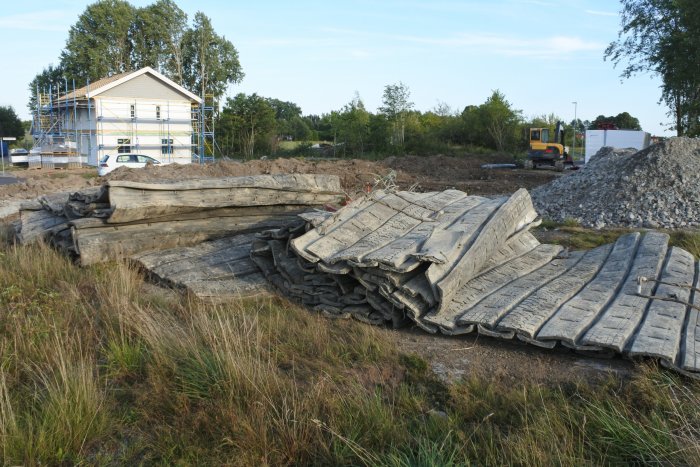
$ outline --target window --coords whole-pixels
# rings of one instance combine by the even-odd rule
[[[122,138],[117,140],[118,143],[117,148],[117,153],[122,154],[126,154],[131,152],[131,139],[129,138]]]
[[[161,140],[162,144],[161,153],[164,154],[172,154],[173,152],[173,147],[172,149],[173,143],[173,139],[163,139]]]
[[[130,115],[133,120],[136,116],[135,108],[135,104],[131,104],[130,107]]]
[[[156,106],[156,118],[157,120],[161,120],[161,110],[160,106]]]

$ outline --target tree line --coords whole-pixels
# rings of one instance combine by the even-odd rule
[[[528,129],[533,127],[554,129],[560,118],[553,114],[525,119],[522,110],[516,109],[501,91],[495,90],[481,105],[468,105],[461,112],[453,110],[446,103],[440,103],[433,109],[423,112],[416,110],[410,99],[410,89],[402,82],[385,86],[381,105],[375,113],[368,111],[358,92],[342,108],[320,115],[304,115],[297,104],[252,94],[248,95],[241,93],[227,99],[216,121],[216,135],[219,155],[248,157],[279,152],[308,153],[312,142],[322,141],[328,143],[327,148],[319,147],[317,151],[338,156],[388,155],[409,153],[420,154],[448,153],[458,149],[484,150],[513,153],[525,150],[529,144]],[[600,115],[591,121],[578,119],[568,123],[566,144],[572,145],[576,134],[576,146],[582,147],[582,135],[585,130],[612,125],[618,128],[641,130],[638,119],[625,112],[613,116]],[[284,141],[296,141],[292,149],[283,149]]]

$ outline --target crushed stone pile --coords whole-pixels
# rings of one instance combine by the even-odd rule
[[[557,221],[573,219],[585,226],[599,229],[608,227],[683,228],[700,226],[700,140],[679,137],[669,139],[638,152],[628,149],[603,148],[580,170],[532,190],[531,194],[535,207],[541,216]]]

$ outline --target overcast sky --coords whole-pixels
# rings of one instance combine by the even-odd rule
[[[229,96],[241,91],[298,103],[305,114],[320,114],[342,108],[357,91],[371,112],[381,105],[383,86],[401,81],[409,87],[416,109],[426,112],[444,101],[455,111],[482,103],[497,88],[527,117],[553,113],[570,122],[577,106],[578,118],[591,120],[600,115],[614,115],[626,111],[640,120],[643,129],[657,135],[670,135],[667,108],[658,104],[660,80],[645,74],[622,82],[612,64],[603,60],[604,48],[618,36],[620,3],[615,0],[492,0],[432,1],[364,0],[353,1],[180,0],[176,3],[192,18],[198,9],[210,17],[217,32],[231,41],[237,47],[245,77],[242,82],[229,88]],[[90,2],[75,0],[29,0],[13,2],[3,1],[0,10],[0,27],[4,64],[0,78],[0,105],[12,105],[23,120],[28,118],[28,82],[48,64],[56,63],[67,38],[69,29]],[[144,6],[153,2],[145,0],[132,0],[134,6]]]

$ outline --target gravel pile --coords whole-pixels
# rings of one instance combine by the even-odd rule
[[[602,228],[619,226],[653,228],[679,228],[700,226],[700,140],[685,138],[672,138],[640,151],[625,149],[602,148],[582,169],[567,176],[561,177],[548,184],[532,190],[531,195],[536,209],[543,217],[558,221],[574,219],[587,227]]]

